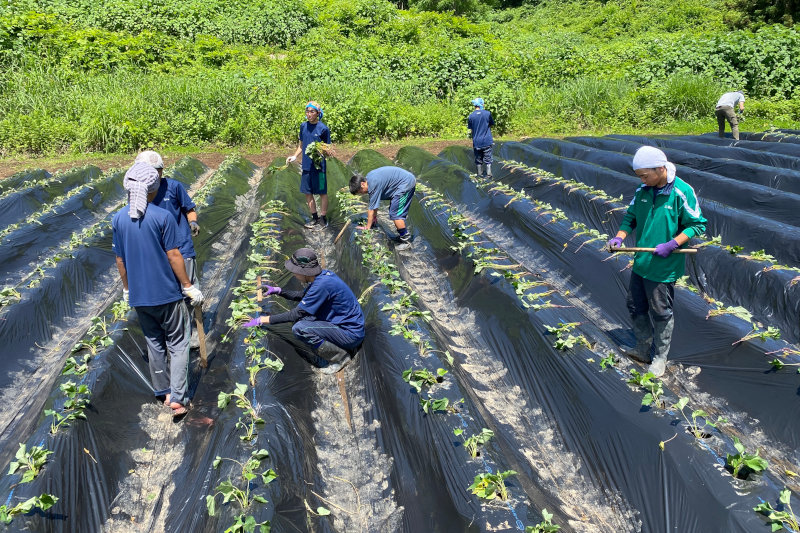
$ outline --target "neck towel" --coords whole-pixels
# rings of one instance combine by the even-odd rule
[[[636,152],[633,159],[632,166],[633,170],[644,169],[653,169],[662,167],[666,167],[667,171],[667,182],[670,183],[674,181],[676,173],[676,168],[674,164],[668,161],[664,152],[657,148],[650,146],[642,146]]]
[[[123,184],[124,189],[128,192],[128,203],[130,207],[129,212],[131,219],[137,219],[143,217],[147,208],[147,196],[158,189],[160,179],[157,170],[147,163],[140,162],[134,164],[126,173],[124,177]]]

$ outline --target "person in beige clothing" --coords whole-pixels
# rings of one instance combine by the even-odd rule
[[[716,105],[715,112],[717,118],[719,130],[719,137],[723,138],[725,134],[725,122],[727,121],[731,126],[732,135],[735,140],[739,140],[739,131],[738,124],[739,120],[736,114],[737,105],[740,111],[744,111],[744,103],[745,99],[744,94],[740,91],[726,93],[721,96]]]

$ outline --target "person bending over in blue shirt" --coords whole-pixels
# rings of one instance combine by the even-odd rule
[[[484,109],[484,100],[481,98],[476,98],[471,102],[474,107],[474,111],[469,116],[467,121],[473,142],[473,149],[478,177],[483,177],[492,178],[492,173],[491,167],[492,161],[493,141],[493,137],[490,129],[495,123],[491,113]]]
[[[300,125],[299,142],[296,152],[286,159],[287,164],[293,162],[302,154],[302,173],[300,191],[305,194],[308,207],[312,217],[311,221],[305,224],[305,228],[314,229],[327,227],[328,223],[326,215],[328,207],[326,172],[326,161],[324,156],[319,167],[318,168],[306,152],[307,147],[314,142],[331,143],[330,130],[324,123],[320,122],[323,112],[320,105],[314,101],[309,101],[306,105],[305,112],[307,120]],[[314,198],[315,193],[320,196],[321,220],[317,213],[317,208]],[[323,156],[331,155],[331,150],[324,150]]]
[[[292,331],[296,338],[309,347],[315,355],[310,362],[324,374],[333,374],[349,363],[360,347],[365,337],[365,321],[362,309],[351,289],[333,272],[321,268],[316,253],[311,248],[300,248],[285,262],[285,266],[301,283],[308,284],[303,291],[293,291],[265,284],[261,286],[267,295],[278,294],[287,299],[301,302],[292,310],[285,313],[259,317],[245,323],[244,328],[293,322]]]
[[[411,235],[407,229],[405,221],[415,192],[416,178],[412,173],[396,166],[384,166],[373,170],[362,176],[357,173],[352,176],[349,185],[350,194],[369,194],[369,200],[366,225],[359,229],[371,229],[377,220],[377,211],[381,200],[390,200],[389,217],[395,224],[400,242],[399,249],[404,249],[410,247]]]
[[[187,275],[191,284],[200,290],[196,261],[196,255],[192,238],[198,236],[200,232],[197,213],[195,209],[196,205],[189,196],[183,185],[178,181],[163,176],[164,163],[162,157],[157,152],[148,150],[141,152],[134,161],[150,164],[158,172],[160,179],[158,190],[152,204],[166,210],[172,214],[177,224],[180,242],[179,249],[183,258]],[[191,329],[190,348],[199,349],[199,339],[197,329],[193,327]],[[194,322],[189,322],[194,326]]]
[[[113,234],[112,246],[116,256],[116,263],[123,285],[123,297],[136,310],[146,342],[152,383],[156,397],[165,397],[164,403],[172,408],[173,417],[187,413],[188,400],[187,396],[189,351],[189,314],[183,298],[188,297],[193,305],[199,305],[203,299],[202,293],[189,282],[179,248],[180,242],[176,221],[168,211],[150,204],[157,193],[160,179],[157,171],[148,163],[135,163],[125,174],[123,185],[128,192],[128,204],[115,215],[112,222]]]

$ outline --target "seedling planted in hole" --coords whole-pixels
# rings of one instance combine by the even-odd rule
[[[209,516],[216,516],[216,496],[221,494],[223,498],[223,505],[233,501],[237,502],[242,511],[246,511],[253,503],[267,504],[267,500],[263,496],[251,494],[251,484],[259,476],[265,486],[278,477],[273,469],[268,469],[261,472],[257,472],[263,460],[270,456],[266,449],[260,449],[252,452],[248,461],[244,463],[231,459],[217,456],[213,462],[213,467],[218,469],[223,461],[229,461],[241,466],[241,480],[243,488],[235,485],[231,477],[222,482],[216,487],[213,495],[206,496],[206,503]],[[258,524],[252,516],[239,515],[234,523],[227,531],[254,531],[256,526],[261,526],[261,531],[269,531],[269,521]],[[244,526],[253,526],[249,529]]]
[[[800,531],[800,524],[792,509],[790,504],[791,492],[785,487],[780,493],[779,500],[786,510],[780,511],[773,508],[769,502],[763,502],[752,509],[757,512],[761,513],[767,516],[769,525],[771,523],[771,531],[775,532],[785,528],[795,532]]]
[[[618,361],[614,353],[610,352],[607,356],[601,359],[599,364],[602,370],[606,368],[615,366]]]
[[[48,455],[54,453],[40,446],[33,446],[29,451],[24,443],[20,443],[19,448],[15,455],[16,460],[11,462],[9,466],[9,475],[19,472],[23,472],[20,483],[25,483],[29,482],[36,478],[46,463]]]
[[[641,405],[648,406],[654,404],[659,407],[663,406],[663,402],[662,398],[663,392],[663,386],[661,382],[656,379],[653,373],[649,372],[642,374],[635,370],[631,370],[631,378],[627,380],[627,383],[639,386],[648,391],[642,399]]]
[[[420,393],[423,385],[434,385],[443,381],[444,375],[448,373],[446,369],[438,368],[435,375],[427,369],[415,370],[412,367],[402,373],[402,378]]]
[[[69,426],[68,421],[80,419],[87,419],[84,411],[89,402],[89,397],[91,393],[86,384],[78,385],[71,381],[69,381],[59,386],[60,390],[64,393],[67,399],[61,410],[57,410],[49,409],[44,411],[45,416],[52,416],[51,429],[51,434],[56,434],[59,428],[63,426]]]
[[[218,396],[218,407],[223,410],[229,403],[231,399],[236,399],[235,404],[243,410],[243,416],[239,418],[236,424],[236,429],[245,429],[245,435],[241,435],[240,439],[244,441],[251,441],[256,435],[256,426],[266,422],[259,417],[253,405],[247,397],[247,385],[243,384],[237,383],[234,392],[230,393],[220,392]]]
[[[61,373],[63,375],[72,375],[83,376],[88,370],[88,364],[92,358],[91,354],[86,354],[81,357],[79,363],[79,359],[73,356],[66,358],[65,365]]]
[[[454,431],[454,435],[461,436],[464,441],[464,446],[470,456],[474,458],[479,455],[478,446],[484,446],[494,435],[493,431],[483,427],[479,434],[475,434],[467,438],[463,438],[463,429],[457,427]]]
[[[0,522],[8,524],[12,521],[14,516],[31,512],[35,507],[45,511],[52,507],[59,499],[51,494],[44,493],[39,496],[31,498],[12,507],[5,505],[0,505]]]
[[[726,460],[726,464],[732,471],[733,476],[738,478],[744,467],[756,473],[764,471],[768,466],[768,462],[766,459],[759,457],[757,449],[755,454],[750,454],[746,452],[745,448],[737,437],[733,437],[734,445],[738,453],[736,454],[727,454]],[[744,475],[741,479],[746,479],[749,473],[745,470]]]
[[[123,299],[115,302],[112,306],[112,318],[114,322],[116,322],[125,318],[130,310],[131,309],[128,303]]]
[[[86,348],[92,356],[96,355],[101,349],[112,345],[113,341],[109,335],[108,324],[105,317],[93,317],[91,325],[87,332],[87,337],[83,339],[72,348],[72,353],[76,353]]]
[[[517,474],[517,471],[509,470],[504,472],[500,472],[496,474],[492,473],[482,473],[475,476],[474,483],[467,488],[474,494],[483,499],[490,500],[499,499],[504,501],[508,499],[508,491],[504,481],[507,477]]]
[[[527,526],[525,529],[525,533],[554,533],[560,530],[560,526],[552,523],[553,515],[546,510],[548,509],[542,509],[542,516],[543,520],[538,524],[534,526]]]
[[[711,422],[707,413],[700,408],[691,412],[691,422],[684,411],[684,409],[690,400],[683,396],[679,401],[672,406],[674,409],[679,410],[689,426],[689,432],[697,438],[703,438],[707,436],[706,427],[716,428],[718,424],[729,422],[725,417],[719,417],[715,422]],[[698,421],[701,417],[703,423],[701,426]]]

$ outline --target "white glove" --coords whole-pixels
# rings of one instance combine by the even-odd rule
[[[297,157],[293,155],[286,158],[286,163],[288,164],[293,162],[296,161]]]
[[[204,299],[202,292],[193,285],[189,285],[191,286],[182,288],[182,292],[184,296],[189,298],[192,306],[196,306],[201,304]]]
[[[127,289],[123,289],[123,299],[126,304],[129,304],[129,290]]]

